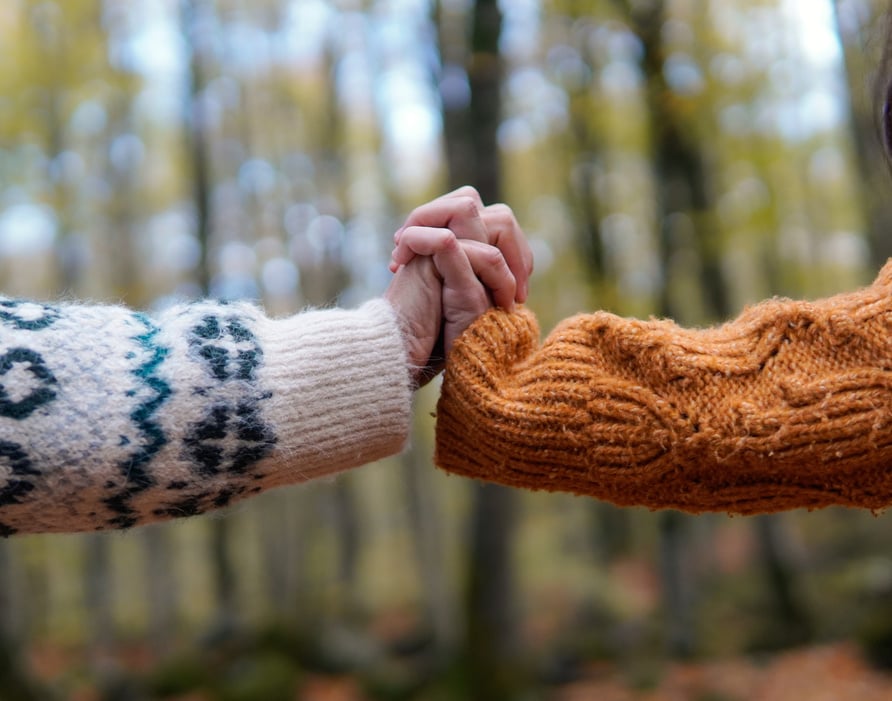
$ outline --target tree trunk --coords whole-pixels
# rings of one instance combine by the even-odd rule
[[[202,50],[203,39],[200,34],[203,13],[207,11],[202,0],[182,0],[181,13],[189,54],[188,83],[185,110],[188,149],[190,156],[190,181],[193,189],[192,193],[196,216],[196,232],[200,245],[200,260],[196,270],[197,282],[203,294],[208,294],[210,288],[211,270],[209,254],[211,231],[211,181],[209,147],[205,130],[206,121],[200,96],[207,80],[205,62]]]
[[[684,554],[686,537],[684,515],[675,511],[667,511],[659,516],[660,567],[667,623],[666,641],[668,651],[672,657],[682,659],[691,657],[695,650],[696,640],[692,606],[692,582]]]
[[[474,181],[475,155],[468,135],[471,128],[469,109],[470,93],[468,82],[468,70],[470,63],[470,49],[466,30],[467,18],[464,10],[458,8],[452,3],[439,2],[437,14],[438,40],[442,67],[439,79],[445,139],[445,154],[450,187],[454,188]]]
[[[419,569],[422,588],[425,593],[425,622],[432,632],[434,650],[437,659],[444,659],[445,653],[453,651],[459,639],[460,631],[456,623],[457,609],[448,583],[443,560],[443,548],[442,519],[437,495],[431,483],[430,460],[420,455],[418,450],[411,445],[402,456],[402,466],[408,488],[409,516],[412,524],[413,538]]]
[[[147,527],[142,535],[145,552],[145,560],[147,572],[148,608],[150,617],[149,630],[150,642],[157,653],[165,653],[174,637],[173,630],[176,622],[177,604],[176,574],[173,568],[169,532],[165,526]]]
[[[9,541],[4,539],[0,543],[0,687],[3,691],[3,698],[12,701],[38,701],[42,696],[34,687],[26,672],[19,653],[24,648],[23,641],[25,628],[22,613],[19,609],[25,602],[15,595],[16,588],[12,581],[13,569],[17,564],[13,559],[13,553]]]
[[[110,563],[108,538],[102,534],[86,534],[85,539],[85,607],[88,615],[90,635],[90,645],[95,658],[100,661],[112,645],[114,638],[114,624],[111,609],[111,583],[109,573]]]
[[[759,544],[762,563],[772,601],[769,630],[771,639],[767,639],[761,643],[768,648],[779,648],[805,644],[813,637],[814,627],[811,617],[799,591],[794,569],[789,565],[790,559],[786,552],[782,514],[761,516],[754,520]]]
[[[517,520],[516,494],[511,490],[502,486],[477,484],[473,489],[471,528],[471,545],[467,591],[466,628],[467,642],[466,647],[469,687],[467,698],[494,701],[513,698],[521,685],[523,673],[517,661],[515,614],[511,544]],[[453,188],[465,183],[454,181],[455,176],[469,177],[486,204],[501,200],[501,188],[497,131],[501,114],[501,59],[498,46],[502,20],[496,0],[479,0],[474,4],[468,73],[470,89],[467,121],[458,114],[450,115],[445,124],[447,130],[465,124],[463,131],[445,133],[450,164],[468,163],[470,167],[451,174]]]
[[[646,97],[651,118],[651,132],[657,200],[657,221],[660,228],[660,252],[664,270],[668,270],[673,244],[665,224],[673,213],[687,213],[694,223],[697,248],[703,274],[703,299],[712,304],[709,315],[718,319],[727,313],[727,300],[716,249],[708,240],[710,232],[703,229],[701,214],[711,211],[712,199],[706,184],[705,165],[691,128],[671,107],[670,90],[665,82],[662,31],[666,18],[665,2],[656,0],[651,3],[639,5],[629,2],[618,2],[643,45],[642,67],[646,78]],[[696,647],[693,620],[693,584],[683,563],[686,538],[685,517],[676,511],[659,514],[660,559],[667,627],[667,648],[670,655],[683,658],[691,655]],[[705,321],[686,319],[685,309],[675,307],[668,283],[661,293],[659,316],[676,318],[683,323]]]
[[[701,323],[727,318],[731,311],[728,294],[721,267],[722,250],[714,240],[716,232],[710,224],[715,205],[706,159],[697,141],[694,125],[673,110],[670,90],[665,81],[662,29],[666,20],[665,3],[661,1],[641,6],[615,0],[626,12],[644,48],[643,67],[647,80],[647,96],[652,125],[655,171],[658,199],[658,221],[665,223],[670,215],[679,212],[688,214],[694,227],[694,238],[702,274],[703,299],[707,302],[707,318],[689,318],[685,309],[673,303],[668,285],[664,288],[659,315],[677,319],[682,323]],[[695,585],[683,566],[682,554],[685,549],[684,516],[670,512],[660,516],[661,560],[668,619],[668,644],[670,653],[676,656],[688,656],[697,648],[692,625]],[[792,597],[795,574],[785,560],[779,557],[778,533],[771,518],[757,522],[757,531],[765,559],[772,594],[778,603],[778,610],[801,631],[808,631],[807,619]],[[667,270],[673,244],[664,225],[661,240],[663,268]]]
[[[847,102],[850,111],[849,120],[858,168],[861,176],[859,186],[867,219],[868,235],[874,266],[878,268],[892,255],[892,238],[888,234],[892,225],[892,201],[889,196],[890,162],[884,150],[882,133],[878,112],[881,105],[875,105],[876,93],[885,96],[888,86],[876,82],[874,75],[875,67],[885,60],[892,62],[890,58],[885,59],[873,48],[875,33],[873,26],[878,22],[889,23],[880,13],[870,12],[870,21],[863,25],[857,24],[854,15],[846,22],[840,13],[840,0],[833,0],[834,16],[842,48],[850,98]]]
[[[182,0],[181,13],[189,54],[188,83],[185,108],[188,148],[190,156],[190,179],[196,218],[196,232],[200,247],[200,259],[196,271],[196,281],[203,295],[209,294],[212,274],[209,256],[212,231],[211,191],[212,185],[208,138],[201,94],[207,80],[207,69],[203,48],[205,39],[200,35],[204,14],[209,11],[204,0]],[[213,626],[217,635],[227,636],[234,632],[236,626],[235,613],[235,569],[229,547],[231,525],[228,517],[210,520],[212,574],[217,605],[216,621]]]

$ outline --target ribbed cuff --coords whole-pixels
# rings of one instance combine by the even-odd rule
[[[302,313],[288,319],[265,322],[263,330],[265,355],[261,381],[272,393],[269,417],[277,427],[278,442],[276,453],[283,464],[282,482],[297,482],[355,467],[399,452],[405,445],[409,432],[412,396],[404,341],[393,308],[380,298],[367,303],[356,310],[329,309]]]
[[[457,365],[470,368],[482,378],[491,375],[498,376],[510,374],[517,363],[527,358],[538,348],[540,332],[536,317],[533,313],[524,307],[520,307],[514,312],[509,312],[496,308],[491,309],[469,326],[457,339],[447,359],[446,374],[449,375],[450,359],[454,358]]]
[[[513,485],[511,470],[512,437],[523,432],[526,419],[525,406],[505,399],[504,394],[517,380],[521,365],[536,349],[539,343],[539,329],[535,316],[522,306],[514,314],[493,308],[470,325],[456,341],[447,359],[437,410],[436,437],[434,463],[445,471],[473,478]]]

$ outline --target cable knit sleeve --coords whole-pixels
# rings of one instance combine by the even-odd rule
[[[592,496],[618,504],[680,509],[691,512],[722,511],[748,514],[837,504],[879,510],[892,502],[892,262],[870,287],[814,302],[772,299],[750,308],[728,324],[706,329],[684,329],[670,321],[625,319],[601,311],[564,320],[540,345],[538,328],[531,312],[489,311],[459,338],[449,356],[437,413],[436,463],[447,471],[518,487],[564,491]]]
[[[356,310],[309,311],[286,319],[271,320],[252,305],[203,303],[174,307],[155,317],[112,306],[50,305],[0,298],[0,534],[97,530],[129,527],[153,521],[202,513],[267,489],[335,473],[400,451],[408,435],[411,391],[403,340],[391,305],[375,299]]]

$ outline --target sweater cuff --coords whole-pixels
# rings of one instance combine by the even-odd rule
[[[449,378],[452,374],[469,372],[482,376],[501,376],[510,374],[516,365],[526,359],[538,349],[540,332],[535,315],[525,307],[519,307],[514,313],[495,308],[491,309],[471,324],[457,339],[447,360],[444,378]]]
[[[403,449],[409,433],[412,397],[405,345],[394,308],[382,298],[367,303],[355,310],[330,309],[305,312],[287,319],[267,321],[262,385],[271,388],[270,417],[278,428],[277,455],[283,463],[282,483],[300,482],[355,467],[398,453]]]

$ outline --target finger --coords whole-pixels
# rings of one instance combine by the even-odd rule
[[[459,241],[460,247],[467,258],[476,277],[483,283],[496,305],[513,312],[516,297],[517,285],[516,279],[501,251],[496,247],[472,241]]]
[[[444,284],[443,289],[443,336],[445,353],[448,354],[455,340],[464,330],[489,309],[493,306],[492,300],[482,285],[478,282],[475,288],[465,288],[459,293]]]
[[[432,256],[437,267],[444,279],[444,285],[457,290],[473,287],[479,279],[487,289],[498,306],[512,311],[517,294],[517,280],[500,249],[477,241],[458,240],[451,230],[422,227],[410,227],[406,231],[393,255],[392,266],[398,267],[407,263],[413,255]]]
[[[430,256],[439,253],[450,247],[456,247],[456,236],[449,228],[443,228],[416,226],[411,226],[404,231],[399,242],[391,254],[391,270],[400,266],[408,264],[415,255]]]
[[[515,279],[498,248],[474,241],[456,241],[457,245],[445,248],[433,256],[434,262],[443,279],[443,287],[452,291],[457,296],[452,303],[457,307],[469,309],[472,305],[463,299],[476,300],[480,298],[481,282],[487,296],[491,296],[494,303],[501,307],[510,311],[514,310]],[[478,313],[485,311],[489,305],[487,303]]]
[[[444,201],[448,200],[460,200],[467,199],[471,200],[478,211],[482,211],[485,205],[478,191],[473,186],[465,185],[438,197],[413,211],[410,218],[414,215],[416,211],[431,204],[450,205],[454,203]]]
[[[394,234],[394,242],[397,247],[404,232],[409,227],[419,225],[440,228],[454,228],[459,238],[470,238],[476,240],[487,240],[485,228],[472,222],[468,225],[466,216],[469,212],[472,219],[479,217],[484,207],[483,202],[477,190],[471,186],[462,186],[414,210],[407,220]],[[402,250],[399,257],[407,263],[415,255]],[[400,265],[393,260],[388,267],[394,274]],[[467,208],[463,217],[461,207]]]
[[[431,252],[433,262],[443,281],[444,293],[448,287],[459,301],[457,306],[465,307],[462,301],[466,294],[470,297],[477,297],[482,289],[482,283],[477,277],[469,259],[460,243],[453,234],[450,240],[444,237],[442,243],[437,250]]]
[[[459,198],[469,198],[476,201],[477,204],[480,209],[484,209],[484,203],[477,189],[470,185],[464,185],[436,199]]]
[[[458,238],[470,239],[484,242],[488,240],[482,216],[484,208],[478,194],[471,188],[464,188],[474,194],[461,194],[459,190],[429,202],[413,210],[402,227],[395,234],[394,241],[397,246],[408,227],[416,226],[452,229]]]
[[[453,236],[451,241],[445,242],[432,256],[433,262],[443,281],[444,315],[454,322],[458,316],[467,316],[472,319],[487,310],[491,305],[487,288],[475,269],[479,268],[480,274],[504,287],[504,281],[500,280],[496,272],[497,263],[487,259],[485,251],[473,250],[472,246],[480,246],[486,249],[491,247],[475,242],[460,241]]]
[[[516,280],[516,302],[524,302],[528,294],[529,280],[533,267],[533,254],[524,234],[517,221],[511,208],[504,204],[496,204],[484,207],[483,218],[488,234],[488,243],[498,248]]]

